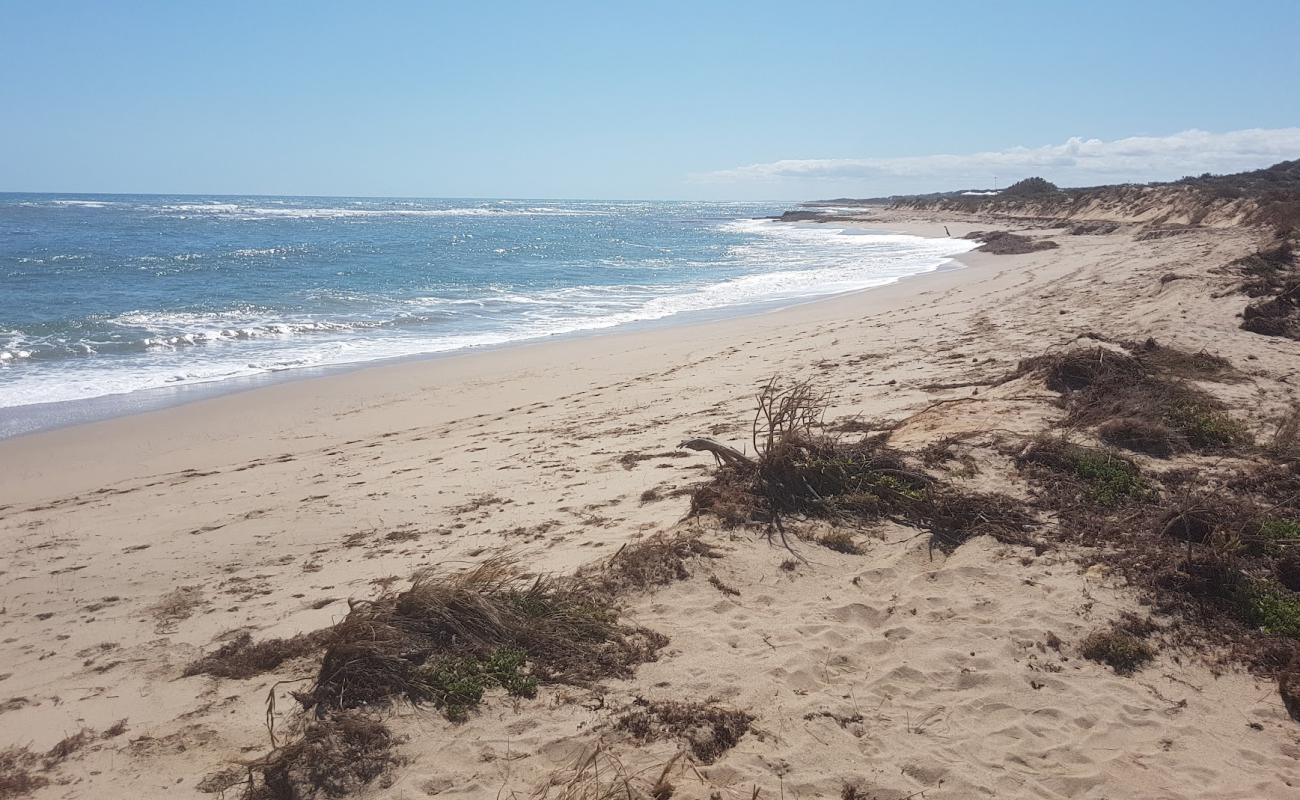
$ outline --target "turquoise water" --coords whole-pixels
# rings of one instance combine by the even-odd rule
[[[685,314],[796,300],[874,286],[935,268],[970,247],[970,242],[851,232],[829,226],[780,224],[761,218],[784,210],[778,206],[713,203],[243,197],[38,195],[0,194],[0,409],[82,400],[237,379],[289,370],[337,366],[589,331]]]

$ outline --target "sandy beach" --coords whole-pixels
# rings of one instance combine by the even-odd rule
[[[536,343],[297,380],[151,412],[0,441],[0,537],[8,554],[0,575],[0,744],[44,752],[86,730],[76,751],[50,762],[31,798],[202,797],[205,777],[268,751],[267,693],[276,696],[277,726],[294,715],[290,691],[315,674],[318,659],[300,658],[247,680],[182,675],[186,665],[244,631],[258,639],[318,631],[345,617],[352,602],[403,586],[421,568],[457,569],[509,554],[533,572],[566,575],[657,533],[698,532],[721,556],[690,564],[690,578],[623,598],[623,618],[669,637],[658,659],[597,688],[543,686],[532,700],[492,692],[464,723],[399,702],[385,712],[402,761],[357,797],[533,797],[598,745],[632,772],[672,773],[676,798],[1300,798],[1300,738],[1272,683],[1238,667],[1170,650],[1130,677],[1077,655],[1087,632],[1142,607],[1132,589],[1078,546],[1041,552],[979,536],[947,555],[892,521],[861,535],[858,555],[797,541],[801,561],[754,529],[725,529],[707,517],[688,518],[690,488],[714,472],[713,457],[676,448],[692,436],[748,447],[755,394],[775,375],[812,381],[830,396],[830,419],[900,420],[890,444],[910,452],[946,435],[967,436],[982,460],[998,437],[1032,436],[1061,414],[1055,395],[1027,376],[995,384],[1024,358],[1071,346],[1090,333],[1222,355],[1248,378],[1211,387],[1251,429],[1265,435],[1294,398],[1300,343],[1239,330],[1241,301],[1216,298],[1231,282],[1220,267],[1263,243],[1255,228],[1204,227],[1144,240],[1134,224],[1093,236],[999,221],[877,210],[861,224],[930,237],[1012,227],[1060,247],[1021,255],[965,254],[956,268],[853,294],[733,319]],[[675,756],[680,741],[638,741],[613,723],[640,699],[708,702],[752,714],[750,730],[711,764]],[[962,484],[1024,496],[991,461]]]

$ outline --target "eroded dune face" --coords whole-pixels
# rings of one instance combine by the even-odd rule
[[[975,213],[1000,218],[1081,221],[1103,221],[1161,226],[1193,225],[1218,228],[1231,228],[1246,225],[1294,229],[1300,220],[1300,161],[1289,161],[1255,171],[1230,175],[1187,178],[1177,182],[1139,185],[1132,184],[1061,190],[1049,183],[1028,179],[995,194],[900,198],[894,200],[898,207],[921,211]]]

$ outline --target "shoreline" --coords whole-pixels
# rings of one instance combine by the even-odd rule
[[[953,258],[964,266],[914,274],[884,285],[814,299],[770,310],[644,329],[627,327],[436,354],[400,358],[312,375],[292,375],[240,390],[216,393],[154,408],[0,438],[0,461],[21,465],[11,477],[23,485],[45,473],[46,465],[61,464],[60,473],[86,474],[88,480],[109,481],[121,463],[142,464],[155,457],[162,459],[157,469],[182,469],[195,458],[186,445],[192,441],[227,444],[241,457],[255,458],[273,448],[270,444],[293,428],[333,414],[356,415],[374,396],[374,387],[394,387],[405,398],[430,391],[446,391],[469,382],[520,383],[527,364],[544,364],[554,370],[571,369],[576,364],[619,360],[619,353],[635,353],[638,360],[650,355],[665,362],[688,358],[698,340],[725,340],[755,329],[768,332],[792,324],[842,318],[846,315],[880,313],[927,294],[950,290],[980,277],[982,268],[998,257],[972,251]],[[943,230],[942,224],[899,222],[901,232],[920,235]],[[978,227],[949,222],[959,236]],[[19,490],[9,500],[32,498]],[[309,408],[313,417],[303,421],[302,410]],[[313,431],[312,437],[329,436],[326,431]]]
[[[0,408],[0,443],[48,432],[145,414],[225,396],[254,392],[287,382],[333,378],[382,367],[440,361],[449,358],[612,335],[647,333],[673,328],[697,326],[763,315],[864,293],[963,268],[966,253],[953,256],[933,269],[906,275],[878,285],[832,294],[785,300],[778,299],[727,307],[681,312],[664,317],[587,330],[578,330],[479,346],[381,358],[369,361],[277,370],[259,374],[68,400]],[[847,235],[892,234],[916,235],[925,238],[951,238],[919,225],[920,232],[841,221]],[[786,225],[803,225],[809,223],[795,222]]]

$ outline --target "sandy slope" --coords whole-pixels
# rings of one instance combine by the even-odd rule
[[[715,323],[540,344],[294,382],[175,408],[1,443],[0,536],[9,555],[0,574],[0,743],[43,749],[83,727],[101,731],[126,718],[126,733],[99,740],[52,769],[38,797],[190,797],[204,773],[267,749],[263,704],[274,681],[310,675],[311,663],[286,664],[276,675],[245,681],[179,677],[185,663],[240,628],[267,637],[317,629],[346,614],[348,598],[364,598],[422,566],[470,564],[500,552],[518,553],[535,569],[567,572],[647,533],[680,527],[688,501],[670,493],[703,477],[712,460],[672,449],[688,434],[745,442],[755,389],[774,373],[815,378],[833,394],[835,415],[898,418],[940,399],[967,398],[913,418],[894,441],[911,448],[951,431],[1029,432],[1054,413],[1042,389],[1020,380],[991,390],[962,385],[1002,374],[1018,360],[1091,331],[1218,351],[1254,377],[1217,390],[1261,426],[1295,392],[1286,382],[1300,364],[1300,345],[1238,331],[1239,298],[1213,299],[1226,280],[1211,271],[1252,246],[1252,233],[1221,229],[1138,243],[1126,228],[1108,236],[1057,236],[1061,249],[1019,256],[968,255],[967,268],[773,313]],[[603,695],[547,689],[530,702],[494,698],[470,722],[456,727],[429,712],[396,711],[409,762],[376,797],[523,796],[602,737],[632,767],[657,768],[676,750],[670,741],[638,747],[608,728],[613,714],[638,696],[715,701],[754,712],[756,728],[716,764],[681,774],[677,797],[837,797],[847,780],[880,797],[1300,797],[1300,740],[1269,683],[1167,656],[1131,679],[1074,656],[1069,643],[1136,603],[1120,586],[1062,554],[1042,556],[977,539],[945,559],[906,529],[886,527],[855,557],[805,545],[811,563],[782,571],[788,553],[747,535],[705,530],[727,555],[696,567],[692,579],[629,602],[629,617],[673,637],[665,656]],[[990,227],[975,221],[891,218],[890,227],[929,234]],[[712,572],[741,595],[725,596],[705,580]]]

